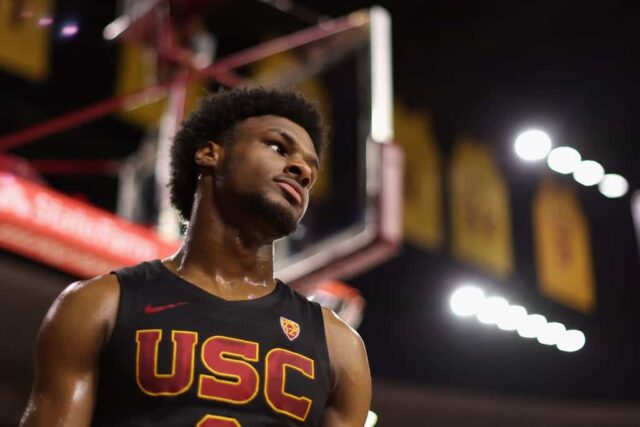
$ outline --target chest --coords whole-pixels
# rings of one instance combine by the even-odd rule
[[[107,370],[118,375],[107,388],[121,390],[128,400],[142,402],[138,407],[171,406],[175,408],[192,407],[202,408],[203,415],[213,420],[218,412],[234,419],[242,419],[242,414],[260,412],[302,423],[321,416],[327,401],[330,388],[328,360],[323,351],[324,338],[308,319],[300,318],[295,319],[275,314],[264,317],[251,317],[229,313],[217,313],[214,317],[170,316],[168,312],[138,316],[114,331],[107,355]],[[205,425],[218,426],[211,421]]]

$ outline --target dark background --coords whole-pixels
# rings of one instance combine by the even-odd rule
[[[516,274],[502,282],[451,258],[448,248],[431,255],[407,243],[399,257],[353,281],[369,301],[362,329],[374,374],[416,382],[530,396],[632,400],[640,398],[640,349],[637,330],[640,323],[637,306],[640,296],[640,269],[628,196],[617,200],[608,200],[594,189],[575,184],[589,224],[599,307],[593,315],[584,316],[537,295],[530,206],[541,179],[552,174],[561,182],[572,180],[552,173],[544,166],[531,166],[517,160],[512,148],[514,138],[521,129],[534,125],[551,133],[555,145],[569,145],[579,150],[584,158],[596,159],[609,171],[622,174],[629,180],[631,192],[640,186],[640,133],[637,127],[640,66],[636,24],[640,16],[640,8],[633,2],[605,2],[547,1],[513,2],[432,1],[428,2],[379,2],[390,10],[393,20],[395,94],[409,106],[427,108],[431,113],[439,143],[446,157],[456,136],[466,133],[490,143],[508,184],[511,201]],[[454,318],[448,308],[448,295],[464,278],[492,284],[495,292],[549,318],[585,331],[588,345],[576,353],[564,353],[492,328]],[[304,2],[323,12],[338,15],[369,2]]]

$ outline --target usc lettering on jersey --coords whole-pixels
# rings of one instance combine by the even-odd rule
[[[159,260],[117,271],[122,291],[116,324],[101,361],[97,403],[93,426],[129,426],[140,425],[169,426],[186,425],[212,427],[245,426],[281,426],[320,425],[331,387],[331,375],[321,310],[317,304],[310,302],[280,282],[273,293],[261,298],[245,301],[225,301],[174,275]]]

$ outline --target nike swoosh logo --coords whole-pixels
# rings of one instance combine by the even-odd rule
[[[170,309],[171,309],[184,305],[189,304],[189,302],[177,302],[179,303],[174,303],[165,305],[157,306],[153,306],[149,303],[144,309],[144,313],[147,314],[153,314]]]

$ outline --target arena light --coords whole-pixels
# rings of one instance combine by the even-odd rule
[[[526,161],[536,161],[544,159],[548,155],[552,145],[551,139],[545,132],[538,130],[528,130],[523,132],[516,138],[514,146],[516,154],[522,159]]]
[[[43,27],[48,27],[52,25],[53,23],[53,18],[49,16],[42,16],[38,21],[38,26]]]
[[[501,297],[491,297],[484,299],[476,315],[479,322],[488,325],[496,324],[505,314],[509,308],[507,300]]]
[[[63,24],[60,29],[60,36],[64,38],[70,38],[75,36],[79,31],[79,26],[77,23],[73,22],[68,22],[64,24]]]
[[[616,174],[606,174],[600,182],[598,187],[601,194],[609,198],[619,198],[624,196],[628,192],[629,186],[628,182],[625,178],[620,175]]]
[[[561,174],[569,174],[574,172],[581,162],[581,156],[578,151],[570,147],[563,146],[554,148],[549,154],[547,158],[547,163],[550,169]]]
[[[565,325],[557,322],[550,322],[545,325],[542,329],[537,337],[538,342],[544,345],[555,345],[559,343],[562,339],[566,331]]]
[[[552,171],[565,175],[572,174],[574,179],[579,183],[587,187],[598,184],[598,188],[603,196],[613,199],[623,197],[629,190],[629,184],[625,178],[616,174],[605,174],[604,168],[598,162],[591,160],[582,160],[582,157],[576,149],[569,147],[556,147],[549,152],[547,156],[547,164]],[[520,157],[526,160],[537,160],[543,156],[543,151],[540,147],[540,152],[536,155],[535,151],[537,146],[535,142],[536,136],[530,133],[540,131],[529,131],[521,134],[516,141],[516,151]]]
[[[495,325],[500,329],[506,331],[516,331],[521,324],[528,314],[525,308],[521,306],[515,305],[510,305],[506,311],[500,318]]]
[[[131,24],[129,17],[124,15],[117,18],[109,24],[103,29],[103,38],[110,41],[113,40],[123,33]]]
[[[586,160],[581,162],[573,173],[574,179],[579,183],[585,186],[592,186],[597,184],[602,181],[605,174],[604,169],[598,162],[590,160]]]
[[[517,327],[517,332],[519,336],[530,339],[538,337],[546,326],[547,325],[547,321],[545,317],[541,315],[537,314],[531,314],[522,320],[521,324]]]
[[[583,347],[586,340],[582,332],[575,330],[567,331],[565,326],[561,322],[548,322],[545,316],[538,314],[529,314],[525,308],[519,305],[510,305],[506,299],[500,296],[486,296],[484,290],[477,286],[470,284],[465,284],[453,292],[450,298],[450,307],[454,314],[462,317],[473,318],[485,325],[494,325],[501,330],[509,332],[516,331],[521,338],[535,339],[541,344],[549,346],[556,346],[560,350],[567,352],[576,351]]]
[[[470,285],[466,285],[456,290],[450,297],[450,307],[454,314],[464,317],[474,316],[481,308],[485,298],[483,290],[476,286]]]
[[[562,351],[567,352],[574,352],[579,350],[585,346],[586,340],[584,333],[578,330],[567,330],[563,335],[557,344],[557,348]]]
[[[378,415],[374,412],[373,411],[369,411],[366,419],[364,427],[374,427],[377,423],[378,419]]]

